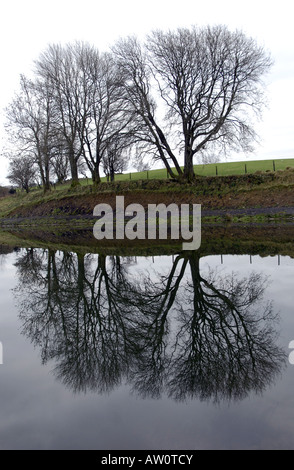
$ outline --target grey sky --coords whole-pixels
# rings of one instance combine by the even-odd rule
[[[95,0],[53,0],[49,1],[25,0],[11,0],[1,5],[0,49],[2,72],[0,76],[0,127],[1,149],[5,143],[3,108],[9,103],[18,85],[20,73],[30,73],[34,61],[49,43],[63,43],[76,40],[88,41],[102,50],[107,49],[119,37],[134,34],[142,37],[153,29],[173,29],[194,24],[225,24],[231,29],[241,29],[249,35],[253,37],[271,53],[275,63],[268,78],[268,94],[269,108],[265,111],[262,123],[257,124],[262,142],[251,158],[277,158],[294,157],[294,146],[292,110],[294,106],[294,33],[292,22],[292,1],[284,0],[278,2],[267,2],[263,0],[248,0],[241,4],[231,0],[213,0],[206,2],[183,0],[176,2],[172,0],[150,0],[145,3],[129,0],[122,1],[116,0],[103,2]],[[7,184],[5,177],[7,165],[6,159],[0,161],[0,184]],[[239,155],[237,159],[242,159],[246,156]]]

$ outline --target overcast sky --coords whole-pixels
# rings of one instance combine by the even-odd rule
[[[279,158],[294,157],[293,109],[294,105],[294,47],[293,2],[289,0],[279,0],[279,2],[270,2],[262,0],[247,0],[241,3],[234,0],[210,0],[205,2],[197,0],[149,0],[145,2],[132,0],[78,0],[10,0],[1,3],[0,50],[1,57],[0,92],[0,127],[1,149],[5,143],[3,108],[8,105],[19,82],[19,75],[29,73],[34,61],[49,43],[63,43],[79,40],[87,41],[95,45],[100,50],[106,50],[118,38],[134,34],[140,37],[157,28],[165,30],[194,25],[225,24],[231,29],[240,29],[257,40],[271,55],[274,60],[274,65],[268,78],[267,92],[269,104],[258,130],[261,138],[261,144],[250,158]],[[0,162],[0,184],[7,184],[6,175],[7,161],[1,157]],[[243,155],[239,155],[239,159],[245,159]]]

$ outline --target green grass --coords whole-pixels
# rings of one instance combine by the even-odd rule
[[[234,162],[229,162],[213,164],[201,165],[195,166],[195,173],[199,175],[208,176],[212,176],[217,174],[221,176],[232,175],[238,175],[254,173],[258,171],[264,172],[271,171],[284,170],[289,167],[294,167],[294,159],[278,159],[276,160],[262,160]]]
[[[35,206],[51,200],[58,200],[67,197],[72,197],[95,193],[96,191],[137,190],[143,187],[151,190],[170,192],[185,191],[202,194],[210,194],[216,197],[224,195],[233,190],[249,191],[252,185],[262,189],[267,189],[273,186],[278,189],[279,184],[283,188],[289,184],[293,186],[294,170],[294,159],[263,160],[219,163],[195,166],[195,173],[201,177],[196,186],[173,184],[168,181],[166,169],[158,169],[141,172],[116,175],[114,185],[102,185],[98,188],[94,188],[91,178],[82,178],[79,185],[72,187],[70,181],[56,186],[49,192],[44,195],[43,190],[34,188],[27,194],[23,191],[19,191],[15,194],[0,198],[0,217],[4,217],[16,208]],[[246,176],[240,177],[246,173],[251,174],[258,173],[254,178],[262,178],[261,181],[252,180],[249,186]],[[219,178],[215,178],[216,174],[220,177],[233,178],[232,181],[223,181]],[[105,176],[101,183],[107,182]],[[288,168],[293,168],[288,171],[282,171]],[[259,172],[264,174],[259,176]],[[123,187],[118,187],[122,183]]]
[[[292,159],[258,160],[234,162],[228,162],[200,165],[194,165],[194,171],[197,176],[221,176],[238,175],[251,174],[258,171],[262,172],[284,170],[289,167],[294,169],[294,158]],[[167,171],[164,167],[163,169],[157,169],[132,173],[130,172],[115,175],[115,181],[134,181],[150,179],[158,179],[163,180],[168,178]],[[71,185],[70,181],[56,186],[55,190],[63,191],[69,189]],[[81,178],[79,183],[83,186],[88,186],[92,185],[92,178]],[[107,181],[106,177],[102,177],[100,182],[105,182]]]
[[[202,165],[194,165],[194,171],[197,176],[213,176],[217,175],[221,176],[236,175],[241,175],[253,173],[260,171],[262,172],[278,170],[283,170],[289,167],[294,167],[294,159],[259,160],[253,161],[228,162]],[[130,172],[115,175],[115,181],[133,181],[151,179],[158,179],[162,180],[168,178],[167,171],[164,167],[161,169],[157,169],[132,173]],[[83,186],[87,186],[92,184],[91,178],[82,178],[79,183]],[[62,190],[70,188],[70,182],[56,186],[56,190]],[[100,182],[105,182],[107,181],[106,177],[102,177]]]
[[[258,171],[264,172],[268,171],[283,170],[289,167],[294,167],[294,158],[292,159],[260,160],[233,162],[229,162],[200,165],[194,165],[194,171],[196,175],[203,176],[213,176],[218,175],[222,176],[231,175],[240,175],[248,173],[254,173]],[[141,172],[120,174],[115,176],[115,181],[123,181],[145,179],[163,179],[167,178],[167,173],[166,169],[158,169]],[[102,178],[102,181],[106,181],[106,178]],[[85,179],[83,184],[87,184]]]

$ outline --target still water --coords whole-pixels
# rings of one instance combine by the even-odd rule
[[[0,255],[0,284],[1,298],[0,339],[3,353],[0,368],[0,449],[141,449],[196,449],[294,449],[294,367],[289,359],[289,342],[294,339],[293,283],[294,259],[287,256],[273,256],[223,255],[198,257],[196,253],[184,256],[124,257],[33,249],[23,249]]]

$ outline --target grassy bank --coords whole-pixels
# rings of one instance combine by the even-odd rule
[[[103,182],[98,185],[82,184],[74,188],[69,185],[63,185],[44,194],[42,190],[33,190],[29,194],[19,193],[0,198],[0,244],[15,246],[34,246],[86,251],[128,254],[157,254],[178,252],[180,245],[169,240],[152,242],[143,240],[114,242],[108,239],[98,244],[92,233],[94,220],[93,213],[94,206],[102,202],[115,206],[117,195],[125,195],[125,207],[131,203],[139,203],[146,208],[148,204],[193,203],[201,204],[202,216],[202,237],[201,255],[225,253],[272,254],[278,253],[294,256],[293,238],[294,222],[294,168],[269,172],[257,172],[253,174],[197,177],[193,184],[183,184],[167,179],[139,179],[109,183]]]
[[[237,175],[252,174],[258,171],[264,172],[271,171],[269,172],[283,170],[294,167],[294,159],[272,159],[270,160],[250,160],[234,162],[228,162],[205,164],[194,165],[194,171],[197,176],[220,176]],[[124,181],[142,179],[164,179],[168,177],[166,169],[155,169],[157,170],[152,170],[133,173],[131,172],[115,176],[116,181]],[[101,179],[106,182],[106,178]],[[87,184],[86,179],[85,182]]]
[[[294,158],[292,159],[258,160],[254,161],[226,162],[210,164],[194,165],[194,171],[196,176],[201,177],[226,176],[251,175],[257,172],[266,173],[278,172],[292,168],[294,168]],[[151,170],[138,172],[127,172],[123,174],[119,174],[115,175],[115,183],[130,183],[149,180],[160,180],[164,181],[169,179],[166,169],[155,169]],[[71,185],[70,181],[66,182],[66,183],[54,186],[54,190],[61,192],[70,189]],[[89,178],[80,178],[80,185],[83,187],[92,187],[92,180]],[[7,194],[8,190],[2,187],[3,193],[0,192],[0,197]],[[107,178],[102,176],[101,181],[103,183],[107,183]]]
[[[201,203],[203,211],[231,211],[238,209],[245,211],[252,209],[266,209],[270,208],[283,209],[289,207],[294,207],[294,167],[289,169],[272,172],[257,172],[253,174],[201,177],[196,177],[194,184],[183,184],[167,179],[141,179],[108,183],[103,182],[98,185],[82,184],[74,188],[66,185],[62,185],[44,194],[41,189],[31,191],[29,194],[19,192],[15,194],[0,198],[0,220],[9,219],[26,218],[30,219],[38,217],[91,216],[94,208],[98,203],[105,202],[114,207],[116,195],[120,194],[125,196],[125,206],[131,203],[138,203],[146,207],[150,203],[163,203],[167,204],[174,202],[178,204],[187,203]]]

